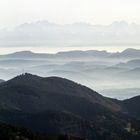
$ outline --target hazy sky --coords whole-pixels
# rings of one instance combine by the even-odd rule
[[[82,21],[87,22],[94,24],[109,24],[114,21],[117,20],[125,20],[128,22],[133,22],[140,23],[140,0],[0,0],[0,27],[3,27],[7,26],[9,27],[17,25],[26,22],[34,22],[38,20],[46,20],[63,24],[67,23],[78,22]]]

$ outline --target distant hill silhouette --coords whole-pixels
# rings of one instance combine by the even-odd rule
[[[129,48],[123,51],[123,52],[112,54],[111,57],[122,58],[139,58],[140,56],[140,50]]]
[[[17,59],[24,58],[33,58],[31,59],[36,58],[68,58],[72,56],[74,58],[93,58],[91,57],[96,58],[134,58],[132,59],[136,58],[140,58],[140,50],[136,49],[128,48],[130,49],[127,49],[121,52],[111,52],[113,53],[105,51],[91,50],[83,51],[77,50],[73,51],[59,52],[54,54],[48,53],[36,53],[29,51],[22,51],[9,54],[4,55],[0,55],[0,58],[19,58]]]
[[[136,68],[140,67],[140,59],[134,59],[132,60],[131,60],[125,63],[121,63],[116,65],[117,67],[126,68],[132,68],[130,69],[135,68]]]

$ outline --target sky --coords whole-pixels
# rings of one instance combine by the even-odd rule
[[[77,22],[86,22],[92,24],[109,24],[113,22],[114,21],[127,20],[125,21],[132,23],[132,22],[139,23],[140,25],[140,0],[0,0],[0,28],[9,27],[13,27],[26,22],[30,23],[31,22],[35,22],[39,20],[47,20],[51,22],[55,22],[61,24],[65,24]]]

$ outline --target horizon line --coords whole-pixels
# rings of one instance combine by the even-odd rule
[[[60,53],[72,52],[76,51],[74,52],[79,51],[85,52],[90,51],[96,51],[103,52],[104,51],[108,53],[121,53],[126,50],[131,49],[140,51],[140,49],[128,47],[128,48],[123,49],[120,51],[111,51],[104,49],[86,49],[88,50],[76,49],[66,50],[54,52],[55,53],[49,52],[38,52],[31,50],[27,49],[23,50],[19,50],[7,53],[1,54],[0,52],[0,56],[12,54],[16,53],[25,52],[29,52],[35,54],[51,54],[49,55],[53,54],[51,55],[55,54],[53,55]]]

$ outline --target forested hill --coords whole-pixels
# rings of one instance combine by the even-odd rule
[[[66,79],[58,77],[49,77],[45,78],[27,73],[18,76],[10,80],[0,83],[0,121],[9,124],[15,125],[18,127],[22,127],[27,128],[35,132],[44,133],[47,135],[53,134],[62,135],[70,135],[81,138],[89,140],[104,140],[117,140],[115,139],[124,140],[140,140],[140,124],[138,120],[139,116],[132,115],[132,110],[140,111],[136,106],[131,106],[131,100],[134,105],[133,99],[122,101],[107,98],[94,91],[89,88]],[[140,98],[136,97],[138,100]]]

